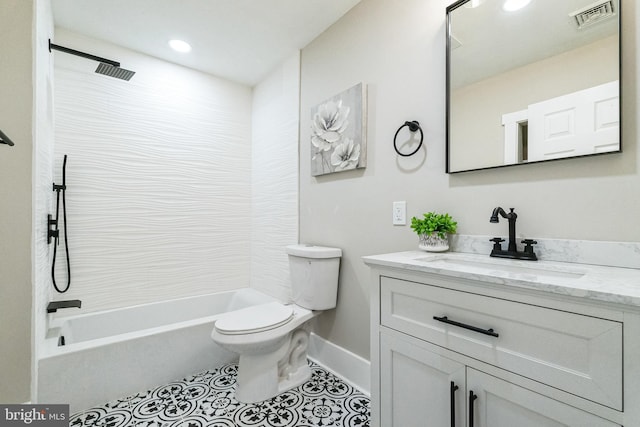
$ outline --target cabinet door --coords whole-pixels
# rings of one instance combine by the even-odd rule
[[[432,426],[443,427],[465,427],[465,367],[461,364],[431,352],[418,340],[389,331],[382,330],[380,334],[380,409],[381,427],[428,427]]]
[[[621,426],[576,408],[502,380],[471,368],[467,368],[467,387],[469,391],[466,397],[470,414],[468,427],[612,427]],[[471,406],[473,406],[473,426],[471,422]],[[471,392],[478,397],[472,402]]]

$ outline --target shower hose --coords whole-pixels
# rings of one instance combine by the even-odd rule
[[[54,289],[59,293],[64,293],[69,289],[71,281],[71,275],[67,228],[66,205],[66,199],[65,195],[66,191],[66,169],[67,155],[65,155],[63,160],[62,175],[63,183],[60,185],[53,184],[53,191],[56,191],[56,212],[55,229],[58,233],[55,234],[55,238],[53,252],[53,257],[51,273]],[[58,227],[59,223],[60,198],[62,192],[62,208],[63,218],[64,240],[66,256],[67,276],[67,283],[64,289],[59,288],[56,282],[55,273],[55,269],[57,253],[57,247],[59,243],[59,232]]]

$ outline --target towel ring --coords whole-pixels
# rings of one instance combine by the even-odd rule
[[[396,132],[394,138],[394,148],[398,155],[405,157],[408,157],[416,154],[421,147],[423,142],[424,136],[423,132],[420,126],[418,121],[406,121]],[[420,142],[417,148],[413,152],[406,154],[400,152],[397,146],[397,137],[399,133],[404,127],[409,127],[409,130],[412,132],[420,131]]]

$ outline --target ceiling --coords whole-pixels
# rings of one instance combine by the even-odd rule
[[[357,4],[359,0],[52,0],[55,25],[87,36],[116,44],[142,53],[251,86],[257,84],[273,69],[297,50],[303,48]],[[193,49],[188,55],[175,52],[166,44],[171,39],[180,39],[189,42]]]

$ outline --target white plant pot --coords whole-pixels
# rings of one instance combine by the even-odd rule
[[[448,233],[445,238],[441,238],[435,233],[429,235],[427,234],[422,234],[418,235],[419,239],[419,249],[424,250],[430,252],[444,252],[449,250]]]

